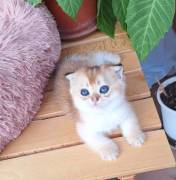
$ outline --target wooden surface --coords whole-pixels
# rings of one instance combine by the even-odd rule
[[[115,140],[119,144],[121,152],[119,158],[115,161],[110,162],[102,161],[95,153],[91,151],[84,145],[79,145],[67,148],[60,149],[31,155],[18,158],[10,159],[0,162],[0,176],[2,180],[41,180],[67,180],[71,179],[80,180],[85,180],[106,179],[119,176],[125,176],[138,173],[162,168],[166,168],[174,166],[175,162],[164,133],[162,130],[147,133],[148,138],[145,144],[140,148],[134,148],[128,145],[124,139],[125,138],[116,138]]]
[[[98,51],[102,50],[121,53],[124,52],[128,51],[132,49],[132,47],[130,43],[127,35],[123,33],[121,34],[120,34],[113,39],[109,38],[102,38],[98,40],[95,39],[91,42],[87,44],[81,44],[77,46],[72,46],[68,48],[64,48],[61,55],[62,57],[66,55],[69,55],[75,53],[75,50],[77,53],[81,53],[93,51]]]
[[[175,162],[164,133],[161,129],[161,124],[152,99],[150,96],[150,92],[143,75],[136,54],[133,50],[126,34],[118,24],[115,38],[114,40],[99,32],[97,32],[83,39],[72,42],[66,42],[62,43],[63,48],[61,57],[69,54],[103,50],[121,54],[127,80],[127,96],[131,103],[139,119],[141,126],[147,133],[147,141],[142,148],[137,149],[130,147],[118,131],[112,133],[110,138],[115,138],[119,145],[121,153],[118,159],[112,162],[108,162],[100,160],[99,156],[93,152],[84,145],[79,138],[75,130],[75,124],[71,117],[69,117],[62,111],[61,107],[57,107],[56,102],[56,98],[53,92],[53,78],[52,76],[45,91],[43,102],[39,111],[35,118],[16,140],[10,143],[0,155],[0,179],[5,180],[72,180],[99,180],[117,177],[129,178],[138,173],[152,170],[161,169],[174,166]]]
[[[109,36],[105,35],[106,34],[99,32],[98,30],[88,36],[81,39],[76,40],[72,42],[73,41],[68,41],[62,42],[62,49],[66,49],[67,48],[79,46],[87,44],[85,45],[89,44],[88,45],[92,43],[99,42],[99,41],[109,39]],[[115,36],[120,36],[118,35],[126,34],[126,31],[125,33],[119,23],[117,23],[116,28]]]
[[[35,152],[39,152],[51,149],[62,148],[67,146],[71,146],[82,143],[81,142],[75,130],[75,124],[73,120],[66,116],[62,116],[43,120],[33,121],[17,140],[9,144],[6,148],[4,152],[0,155],[0,159],[5,159],[23,155],[30,154]],[[152,98],[148,98],[142,100],[133,102],[132,105],[137,114],[140,121],[141,126],[145,131],[150,130],[155,130],[161,128],[160,121],[153,102]],[[121,136],[119,132],[114,132],[113,137]]]

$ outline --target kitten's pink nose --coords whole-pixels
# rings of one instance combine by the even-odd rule
[[[94,94],[93,96],[92,94],[91,101],[92,101],[94,105],[96,105],[100,98],[100,95],[96,94]]]

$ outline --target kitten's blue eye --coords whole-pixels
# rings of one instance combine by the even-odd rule
[[[100,92],[102,94],[106,94],[109,90],[109,86],[105,85],[103,85],[102,87],[101,85]]]
[[[84,96],[88,96],[89,95],[89,91],[86,89],[81,89],[81,95]]]

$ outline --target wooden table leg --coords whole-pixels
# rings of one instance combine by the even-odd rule
[[[120,178],[120,180],[135,180],[135,175],[131,175],[129,176],[125,176]]]

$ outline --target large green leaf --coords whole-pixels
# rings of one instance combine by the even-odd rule
[[[35,6],[36,5],[40,4],[42,1],[43,0],[27,0],[30,4]]]
[[[112,7],[112,0],[98,0],[98,8],[97,21],[97,25],[98,29],[99,29],[103,32],[104,32],[110,36],[110,37],[114,37],[115,28],[116,18],[114,15]]]
[[[71,18],[76,19],[77,14],[83,2],[83,0],[56,0],[59,5],[65,13],[71,17]]]
[[[130,0],[129,3],[127,11],[127,31],[129,35],[133,45],[136,50],[140,60],[143,60],[148,54],[156,45],[168,30],[171,25],[175,10],[175,0]]]
[[[112,5],[114,14],[120,22],[124,30],[128,29],[127,28],[126,22],[125,21],[126,19],[127,9],[129,1],[130,0],[112,0]]]

